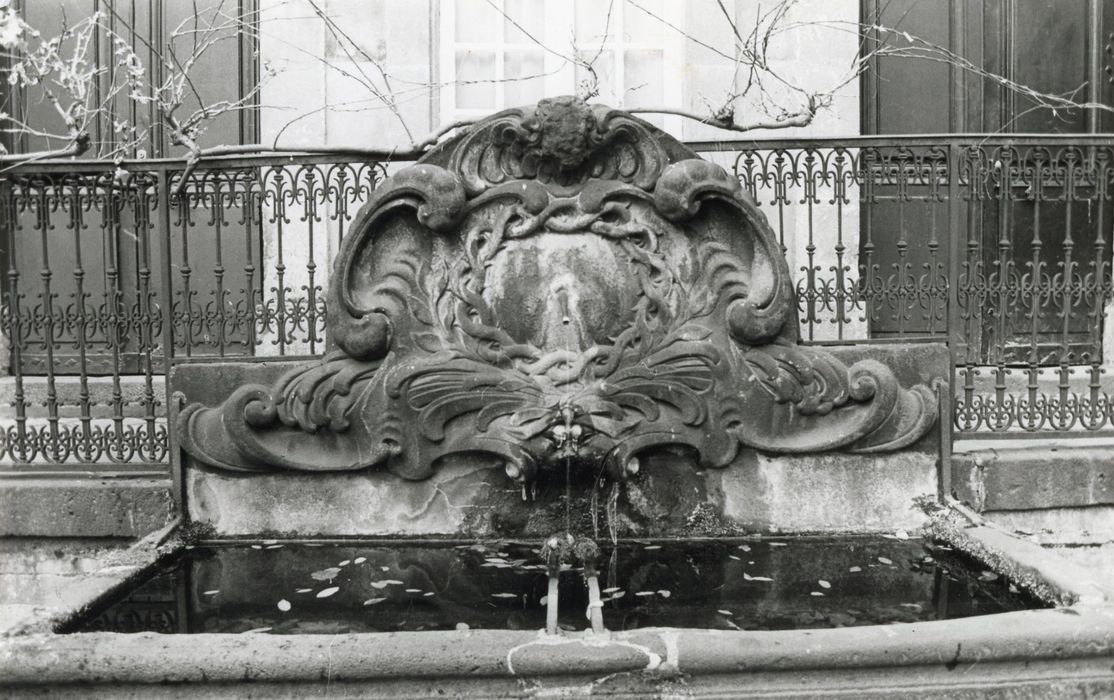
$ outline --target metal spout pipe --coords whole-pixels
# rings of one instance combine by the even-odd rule
[[[558,589],[559,577],[562,565],[570,560],[573,553],[574,538],[569,532],[559,532],[550,536],[545,540],[541,549],[541,555],[546,564],[548,579],[548,586],[546,603],[547,613],[546,633],[552,635],[558,634],[558,610],[559,598]]]
[[[585,579],[589,595],[589,601],[586,616],[590,621],[593,633],[601,634],[605,632],[602,611],[603,604],[600,591],[597,562],[599,555],[599,548],[594,540],[584,537],[577,540],[573,551],[583,567]]]

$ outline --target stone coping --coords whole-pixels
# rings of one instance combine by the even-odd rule
[[[0,609],[0,682],[15,688],[107,687],[203,683],[383,683],[403,679],[439,679],[455,682],[524,678],[553,679],[598,679],[616,674],[632,674],[660,682],[680,677],[774,674],[849,673],[860,670],[932,669],[932,673],[1015,664],[1027,670],[1049,664],[1046,675],[1064,674],[1068,664],[1084,664],[1103,689],[1114,687],[1114,593],[1087,570],[1073,566],[1055,554],[950,508],[943,508],[927,533],[987,561],[1062,607],[942,621],[815,630],[735,631],[692,629],[646,629],[597,635],[585,631],[548,637],[538,631],[478,630],[331,635],[203,634],[180,635],[99,633],[55,634],[49,630],[80,613],[101,596],[125,585],[159,557],[172,552],[182,543],[161,544],[168,532],[156,533],[106,563],[105,567],[73,584],[58,608]],[[467,692],[483,694],[495,686],[478,686]]]
[[[541,632],[485,630],[332,635],[203,634],[185,635],[94,633],[68,635],[34,635],[6,640],[0,664],[0,676],[13,685],[122,682],[146,684],[240,681],[305,681],[329,678],[334,682],[373,679],[584,675],[591,677],[633,671],[662,675],[800,671],[812,669],[866,668],[1076,659],[1114,655],[1114,610],[1103,608],[1011,612],[983,618],[852,628],[755,632],[681,629],[649,629],[601,635],[583,632],[550,637]]]

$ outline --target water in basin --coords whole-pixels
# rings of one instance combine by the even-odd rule
[[[69,626],[68,632],[97,631],[187,633],[327,633],[475,629],[542,629],[546,623],[547,576],[535,543],[392,542],[286,543],[265,540],[250,544],[216,544],[195,547],[162,562],[148,576]],[[1040,603],[1004,579],[944,546],[914,540],[875,537],[799,538],[627,541],[604,545],[600,563],[606,627],[612,631],[661,626],[759,630],[820,628],[939,620],[1042,607]],[[560,576],[560,625],[566,629],[585,629],[588,597],[581,574],[569,569]]]

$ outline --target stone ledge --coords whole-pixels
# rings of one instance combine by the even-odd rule
[[[952,488],[956,496],[979,512],[1107,505],[1114,504],[1114,449],[1100,446],[1030,446],[1018,447],[1007,445],[1002,447],[986,448],[952,456]]]
[[[1114,613],[1108,608],[1093,608],[1073,615],[1057,610],[1024,611],[956,620],[856,628],[755,632],[679,629],[652,629],[604,634],[578,633],[553,638],[531,631],[486,630],[339,635],[110,634],[36,635],[9,638],[2,643],[0,670],[7,683],[29,686],[124,683],[137,685],[230,682],[333,682],[425,678],[534,678],[578,676],[587,680],[625,671],[663,678],[739,673],[797,674],[803,672],[928,667],[964,675],[984,665],[1018,661],[1030,663],[1108,658],[1114,651]]]
[[[0,536],[59,537],[140,537],[166,524],[175,515],[170,479],[140,478],[90,479],[86,478],[21,478],[17,479],[0,479]]]

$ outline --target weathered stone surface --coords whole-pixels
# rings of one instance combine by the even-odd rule
[[[957,496],[979,512],[1093,506],[1114,504],[1114,449],[1096,446],[1074,447],[1029,446],[1019,447],[1005,445],[1001,448],[983,449],[963,454],[954,454],[952,460],[952,487]]]
[[[758,455],[727,470],[709,475],[717,481],[724,518],[748,530],[779,532],[867,532],[917,528],[925,522],[925,514],[914,506],[914,498],[936,495],[936,458],[922,452],[904,452],[899,454],[864,457],[852,455],[782,456]]]
[[[1050,508],[1030,510],[1008,510],[988,512],[986,516],[992,521],[1009,530],[1031,533],[1042,541],[1050,543],[1073,543],[1106,542],[1114,541],[1114,506],[1091,506],[1072,508]]]
[[[1108,601],[1114,601],[1114,588],[1097,571],[1078,566],[1033,542],[1010,534],[1002,529],[981,522],[973,523],[953,512],[934,516],[928,530],[935,539],[947,542],[974,558],[989,569],[1008,578],[1017,585],[1026,588],[1040,599],[1060,605],[1101,605]]]
[[[0,605],[16,604],[50,606],[57,605],[64,588],[80,577],[93,573],[100,567],[99,561],[107,554],[122,550],[130,540],[119,539],[27,538],[6,537],[0,540]]]
[[[79,537],[140,537],[168,523],[175,511],[169,479],[139,479],[125,478],[103,479],[8,479],[0,480],[0,536]]]
[[[599,490],[594,505],[590,483],[576,479],[571,507],[574,530],[592,532],[593,504],[601,532],[608,532],[611,522],[621,536],[708,535],[762,531],[791,532],[875,532],[917,528],[926,516],[913,505],[915,497],[935,494],[936,458],[919,451],[886,456],[828,455],[809,457],[769,456],[743,450],[730,470],[698,469],[693,458],[682,453],[658,453],[649,457],[646,474]],[[205,470],[190,470],[186,486],[190,519],[214,524],[217,535],[463,535],[481,537],[543,536],[565,528],[564,482],[540,481],[536,499],[523,500],[521,487],[508,481],[499,467],[477,460],[455,460],[425,481],[403,481],[378,473],[313,475],[269,474],[246,479]],[[612,488],[616,488],[616,507],[611,515],[607,504]]]
[[[299,474],[267,474],[248,479],[231,475],[195,470],[188,471],[186,499],[191,520],[212,523],[219,535],[244,535],[264,533],[299,535],[418,535],[462,533],[476,505],[492,487],[491,481],[506,482],[505,475],[487,465],[463,463],[445,468],[426,481],[404,481],[381,473],[369,472],[313,475]]]
[[[330,689],[360,688],[365,696],[383,696],[387,690],[402,698],[428,687],[459,690],[483,697],[521,697],[523,685],[512,688],[499,684],[509,678],[536,690],[557,688],[569,695],[581,695],[627,671],[640,677],[630,688],[648,690],[640,681],[668,682],[680,675],[707,688],[719,677],[718,696],[793,690],[797,697],[814,697],[832,689],[859,696],[883,688],[891,698],[895,690],[912,686],[961,691],[954,697],[977,697],[969,689],[1040,687],[1069,678],[1097,689],[1114,686],[1109,659],[1114,650],[1114,614],[1104,608],[1073,615],[1048,610],[1000,614],[990,626],[981,618],[875,627],[771,632],[734,632],[687,630],[646,630],[597,636],[582,634],[554,637],[523,631],[410,632],[369,635],[235,635],[85,634],[54,637],[46,645],[42,636],[5,640],[0,671],[9,687],[24,693],[58,688],[71,692],[80,683],[85,696],[99,688],[116,692],[122,687],[140,697],[159,697],[162,690],[186,688],[194,694],[277,687],[313,695],[326,683]],[[628,687],[621,682],[606,687],[614,692]]]

